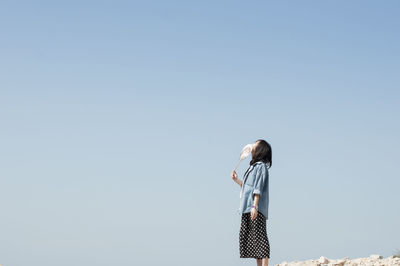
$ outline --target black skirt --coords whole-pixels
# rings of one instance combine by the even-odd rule
[[[266,227],[266,217],[258,210],[258,214],[255,220],[251,220],[250,212],[246,213],[242,213],[241,220],[241,226],[239,236],[240,258],[270,258],[270,247]]]

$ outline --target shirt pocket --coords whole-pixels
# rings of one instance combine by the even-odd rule
[[[254,179],[250,179],[246,180],[246,181],[244,185],[247,186],[248,189],[253,188],[254,188]]]
[[[254,186],[255,180],[255,169],[253,168],[248,174],[247,179],[246,177],[245,185],[252,187]]]
[[[252,187],[254,187],[255,183],[255,179],[254,172],[251,172],[247,178],[245,184],[246,185]]]

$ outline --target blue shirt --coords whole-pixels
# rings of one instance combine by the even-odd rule
[[[246,213],[251,211],[254,200],[254,194],[259,194],[258,211],[260,212],[268,219],[269,193],[269,172],[267,166],[268,165],[260,160],[249,167],[244,176],[240,192],[240,202],[238,212],[239,214]]]

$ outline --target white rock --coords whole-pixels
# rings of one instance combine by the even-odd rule
[[[304,261],[303,265],[312,266],[318,266],[321,264],[316,261],[311,259],[308,260]]]
[[[327,265],[332,266],[343,266],[345,264],[345,260],[330,260],[329,264]]]
[[[277,264],[277,266],[361,266],[359,265],[368,266],[400,266],[400,258],[394,255],[384,258],[380,255],[376,254],[373,254],[368,257],[361,258],[351,259],[347,257],[340,259],[332,259],[330,260],[322,255],[318,260],[310,260],[300,261],[298,260],[289,262],[285,261],[280,264]]]
[[[321,256],[318,261],[319,263],[324,264],[328,264],[329,263],[329,259],[325,258],[327,257]]]
[[[374,259],[381,259],[384,257],[380,255],[373,254],[372,256],[371,254],[369,258]]]
[[[335,265],[338,266],[343,266],[346,262],[346,260],[342,259],[343,260],[339,260],[335,261]]]

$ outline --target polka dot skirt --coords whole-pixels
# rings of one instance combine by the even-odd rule
[[[270,249],[269,242],[267,234],[266,225],[266,217],[262,213],[258,211],[258,214],[255,220],[251,220],[250,212],[246,213],[242,213],[241,222],[241,226],[239,236],[239,240],[240,258],[270,258]]]

